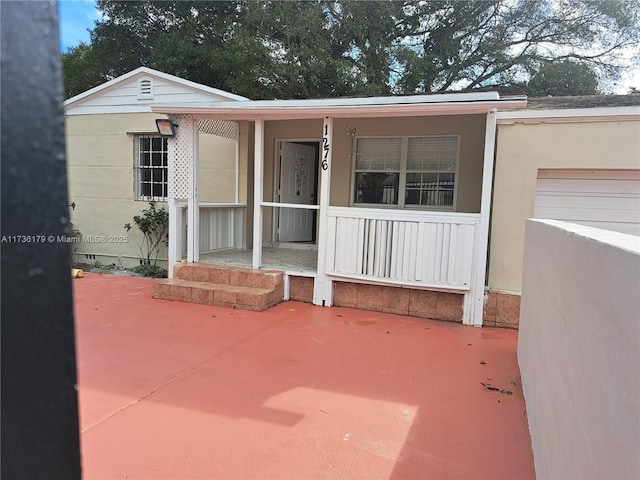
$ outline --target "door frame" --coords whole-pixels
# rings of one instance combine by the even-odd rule
[[[280,147],[282,143],[314,144],[316,151],[315,162],[316,175],[314,189],[314,198],[319,205],[319,182],[320,178],[319,165],[320,145],[322,141],[318,138],[298,138],[294,139],[282,138],[276,138],[274,148],[274,157],[273,197],[275,202],[280,202],[279,189],[281,178],[281,170]],[[278,236],[279,217],[280,213],[279,208],[276,208],[272,217],[272,229],[271,242],[278,242],[277,234]],[[312,234],[312,241],[317,242],[317,211]]]

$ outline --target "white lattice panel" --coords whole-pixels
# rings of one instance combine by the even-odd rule
[[[239,134],[239,126],[238,122],[207,119],[202,119],[197,121],[199,132],[205,133],[230,139],[234,140],[238,140]]]
[[[193,169],[194,147],[194,125],[193,118],[189,115],[177,115],[171,117],[171,120],[178,125],[176,136],[168,139],[168,197],[178,199],[189,199],[193,194]]]

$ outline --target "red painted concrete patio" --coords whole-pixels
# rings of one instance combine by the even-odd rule
[[[429,479],[452,478],[481,479],[535,479],[529,432],[516,357],[517,331],[467,326],[344,308],[326,308],[290,301],[260,313],[151,299],[150,279],[112,275],[89,274],[74,282],[83,476],[87,479]]]

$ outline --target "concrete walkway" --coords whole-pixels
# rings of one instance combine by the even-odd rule
[[[112,275],[89,274],[74,281],[82,456],[84,479],[430,479],[453,478],[480,479],[535,479],[527,421],[516,358],[517,331],[466,326],[342,308],[326,308],[288,301],[262,313],[257,313],[152,299],[150,279]]]

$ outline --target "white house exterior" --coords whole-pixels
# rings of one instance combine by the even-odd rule
[[[285,263],[276,267],[285,273],[284,298],[454,321],[472,325],[517,327],[519,316],[525,219],[548,217],[637,234],[640,229],[640,95],[534,99],[502,98],[495,92],[313,100],[253,101],[142,67],[65,102],[72,222],[86,240],[78,244],[78,260],[130,266],[139,263],[136,232],[122,229],[151,200],[170,210],[170,246],[162,256],[171,275],[177,262],[210,262],[268,269],[273,249],[287,253]],[[159,140],[154,120],[169,117],[177,126],[175,137]],[[143,175],[144,168],[160,167],[163,176],[158,181]],[[140,165],[140,161],[156,157],[162,165]],[[154,152],[153,141],[163,147]],[[151,146],[146,153],[141,142]]]
[[[127,267],[140,264],[140,253],[138,247],[141,237],[135,226],[129,233],[123,227],[152,201],[157,203],[157,209],[166,205],[167,141],[159,137],[154,120],[163,116],[151,112],[152,104],[171,102],[229,102],[246,101],[243,97],[201,85],[148,68],[142,67],[74,97],[64,103],[66,130],[69,185],[69,197],[72,204],[71,219],[74,228],[80,231],[80,242],[76,244],[76,261],[90,263],[97,262]],[[246,169],[246,165],[239,165],[238,134],[219,137],[208,137],[200,144],[201,180],[199,187],[201,200],[211,202],[238,202],[238,194],[236,172]],[[160,256],[161,264],[166,263],[166,251],[162,251]]]
[[[251,122],[253,174],[240,180],[252,184],[253,200],[247,211],[252,218],[252,234],[245,237],[252,246],[252,268],[262,267],[262,242],[276,240],[279,233],[272,218],[287,209],[317,212],[315,243],[318,251],[316,269],[313,275],[313,304],[329,306],[334,305],[334,286],[344,282],[392,287],[404,293],[409,290],[441,292],[459,297],[462,322],[471,325],[482,325],[497,108],[525,107],[525,99],[501,99],[497,92],[400,97],[290,101],[258,101],[203,104],[153,105],[153,112],[169,116],[177,125],[177,135],[169,141],[169,204],[171,223],[168,258],[170,275],[173,267],[182,258],[183,205],[187,212],[186,262],[200,261],[200,199],[198,189],[198,143],[203,123],[219,130],[232,123]],[[296,215],[288,222],[303,228],[313,222],[313,216]],[[291,143],[301,147],[290,164],[284,151]],[[318,194],[303,204],[291,200],[312,190]],[[318,186],[311,188],[309,169],[317,172]],[[317,156],[317,163],[305,160],[304,147],[309,147],[309,157]],[[283,201],[289,183],[295,193]]]

